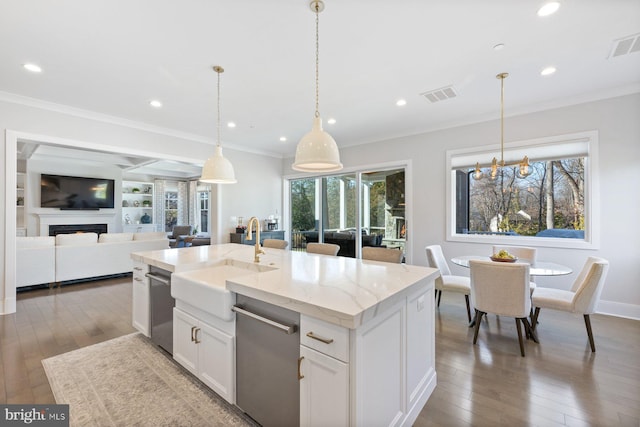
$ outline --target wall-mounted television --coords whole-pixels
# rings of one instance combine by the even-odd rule
[[[110,179],[81,177],[55,175],[41,174],[41,207],[46,208],[56,208],[72,210],[96,210],[102,208],[114,208],[114,180]]]

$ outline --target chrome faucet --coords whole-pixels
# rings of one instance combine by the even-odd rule
[[[256,238],[255,249],[254,262],[258,263],[260,260],[259,255],[265,253],[260,246],[260,222],[257,217],[251,217],[248,222],[247,233],[246,240],[252,240],[253,226],[254,221],[256,225]]]

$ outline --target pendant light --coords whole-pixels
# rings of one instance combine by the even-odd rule
[[[229,160],[223,157],[220,139],[220,74],[224,72],[223,68],[219,66],[214,66],[213,69],[217,74],[217,143],[214,155],[206,160],[202,170],[202,175],[199,180],[206,183],[223,184],[231,184],[237,182],[232,164]]]
[[[310,4],[310,8],[316,15],[316,72],[315,76],[316,90],[316,94],[315,115],[311,131],[302,137],[297,146],[295,158],[292,168],[297,171],[312,172],[331,172],[341,170],[343,166],[340,160],[338,147],[334,139],[326,132],[322,128],[322,121],[319,111],[319,33],[319,14],[324,8],[324,3],[320,0],[312,0]]]
[[[509,74],[505,72],[497,75],[496,78],[501,80],[501,94],[500,98],[501,106],[500,114],[501,132],[500,147],[501,145],[500,162],[494,157],[490,166],[489,179],[494,180],[497,178],[499,169],[508,166],[517,166],[516,176],[519,178],[523,178],[529,176],[532,172],[529,164],[529,160],[527,156],[524,156],[522,161],[516,164],[511,164],[507,165],[504,160],[504,80]],[[476,180],[484,178],[484,176],[479,163],[476,163],[475,171],[472,173],[472,177]]]

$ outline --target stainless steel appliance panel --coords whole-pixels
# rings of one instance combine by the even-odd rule
[[[171,354],[173,354],[173,309],[175,305],[175,300],[171,295],[171,285],[170,272],[155,267],[151,267],[151,271],[145,275],[150,279],[150,300],[151,322],[151,340],[156,344]]]
[[[298,313],[237,294],[235,310],[236,316],[236,405],[264,427],[279,427],[298,426],[300,417],[299,400],[299,384],[297,367],[300,341],[298,330],[300,320]]]

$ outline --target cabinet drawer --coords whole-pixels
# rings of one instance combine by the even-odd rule
[[[300,329],[301,333],[300,340],[301,344],[325,354],[348,363],[349,361],[349,329],[317,319],[303,315],[301,315]]]

